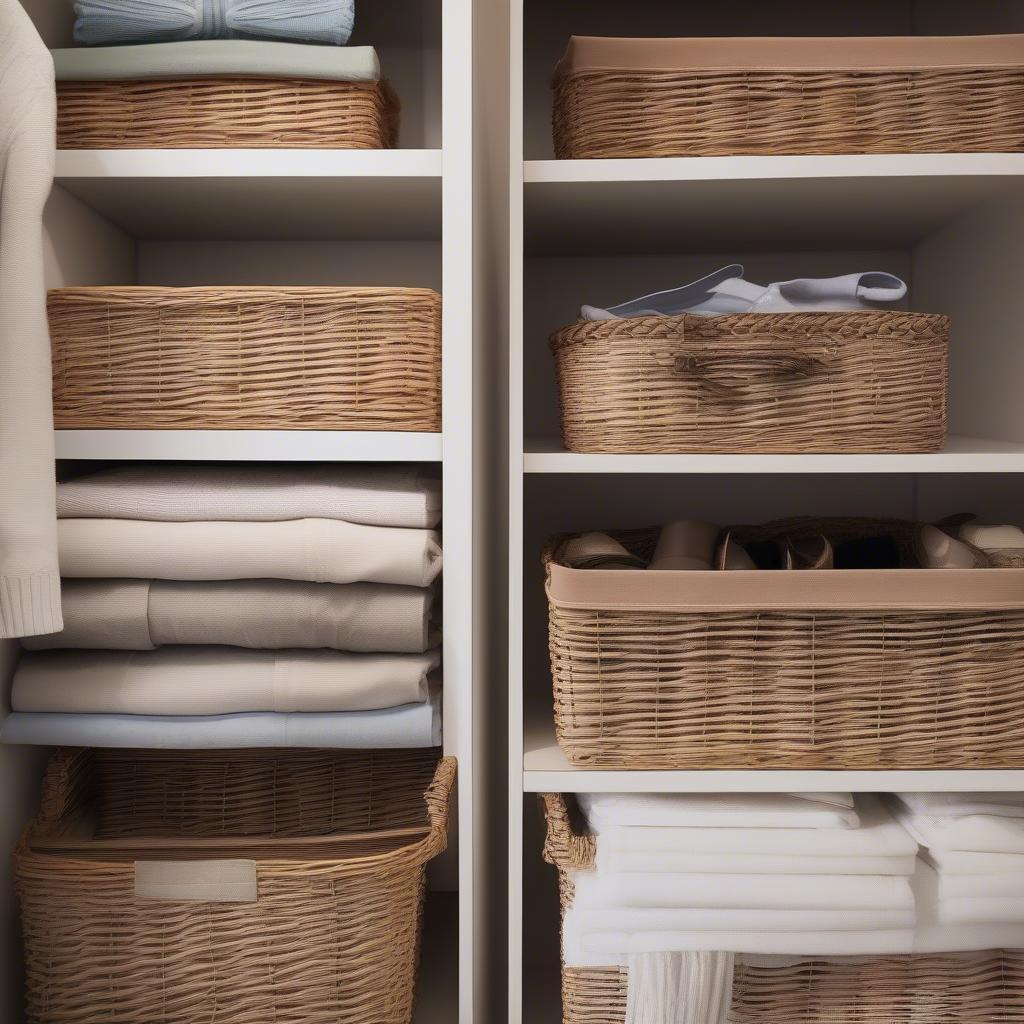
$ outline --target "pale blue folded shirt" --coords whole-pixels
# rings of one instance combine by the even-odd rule
[[[348,42],[354,25],[355,0],[76,0],[74,38],[77,43],[90,46],[126,43],[165,42],[205,39],[271,39],[342,46]]]
[[[435,691],[428,702],[372,711],[337,713],[258,713],[217,716],[155,716],[39,713],[17,712],[9,715],[0,727],[0,742],[14,744],[118,748],[203,749],[263,748],[394,749],[437,747],[441,741],[440,693]]]

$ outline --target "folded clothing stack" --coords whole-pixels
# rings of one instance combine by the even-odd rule
[[[921,864],[915,884],[918,908],[919,950],[925,952],[1024,947],[1024,793],[898,793],[889,798],[894,815],[921,846]]]
[[[598,841],[595,869],[576,872],[572,879],[575,895],[564,921],[565,963],[577,966],[627,965],[633,955],[702,951],[759,954],[863,955],[882,952],[911,952],[914,932],[914,901],[911,887],[917,844],[874,797],[853,798],[850,794],[676,795],[645,796],[604,794],[580,796],[580,804]]]
[[[15,675],[10,716],[1,735],[8,742],[118,746],[243,746],[424,747],[438,743],[438,636],[432,620],[433,584],[441,568],[439,483],[404,468],[241,468],[177,465],[115,468],[75,479],[58,486],[58,534],[65,630],[29,639]]]

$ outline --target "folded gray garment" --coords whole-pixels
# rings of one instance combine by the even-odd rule
[[[25,653],[14,674],[11,702],[14,711],[94,714],[177,715],[217,715],[251,712],[338,712],[372,710],[427,701],[429,675],[440,664],[437,651],[418,655],[356,654],[326,650],[269,651],[213,646],[169,647],[151,651],[54,651]]]
[[[242,37],[288,39],[299,42],[344,45],[350,37],[354,24],[355,0],[176,0],[75,0],[74,40],[83,45]]]
[[[206,76],[311,79],[372,84],[380,80],[380,65],[373,47],[334,47],[305,45],[294,43],[241,40],[200,40],[106,47],[55,49],[52,53],[57,81],[101,81],[199,77]]]
[[[64,631],[24,639],[23,647],[34,650],[77,648],[144,651],[171,644],[186,645],[206,644],[268,649],[293,648],[329,648],[346,651],[421,653],[439,640],[431,622],[432,589],[368,583],[342,585],[271,579],[197,582],[161,580],[108,579],[64,579],[61,590]]]
[[[127,578],[192,580],[280,579],[336,583],[370,582],[425,587],[435,580],[441,569],[441,550],[434,531],[363,526],[337,520],[309,519],[274,522],[160,522],[113,519],[63,519],[58,521],[58,551],[61,576],[76,578]]]
[[[58,518],[131,519],[165,521],[224,521],[257,522],[312,518],[334,519],[371,526],[419,528],[436,528],[441,516],[441,482],[418,468],[322,465],[304,466],[216,466],[186,464],[119,465],[57,484]]]
[[[425,703],[375,711],[322,714],[289,714],[269,713],[187,717],[13,713],[0,725],[0,743],[29,745],[167,749],[300,748],[349,749],[403,749],[437,747],[441,742],[440,698],[438,694]]]

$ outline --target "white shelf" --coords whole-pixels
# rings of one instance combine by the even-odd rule
[[[614,252],[723,252],[737,249],[782,251],[812,246],[834,247],[840,239],[845,248],[911,245],[972,208],[1024,187],[1024,154],[894,155],[868,156],[795,156],[556,161],[524,162],[526,255],[594,254]]]
[[[56,435],[56,457],[62,459],[97,460],[294,461],[298,462],[339,461],[423,462],[442,460],[442,434],[401,432],[145,430],[57,430]]]
[[[136,150],[58,151],[55,182],[134,237],[150,239],[328,239],[417,240],[441,238],[441,150],[226,150]]]
[[[848,771],[700,770],[696,771],[600,770],[578,768],[570,764],[556,743],[552,720],[527,721],[524,740],[523,791],[528,793],[555,792],[829,792],[837,789],[856,792],[931,791],[1024,791],[1024,770]]]
[[[527,440],[523,457],[523,471],[536,474],[573,473],[772,474],[961,473],[1024,473],[1024,445],[970,438],[951,437],[943,452],[932,454],[810,454],[806,455],[716,454],[583,454],[566,452],[560,438],[535,438]]]

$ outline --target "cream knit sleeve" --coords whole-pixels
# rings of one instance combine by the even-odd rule
[[[42,213],[52,182],[55,154],[55,97],[51,57],[18,0],[0,0],[0,637],[15,637],[55,632],[62,628],[56,535],[52,379],[43,264]]]

